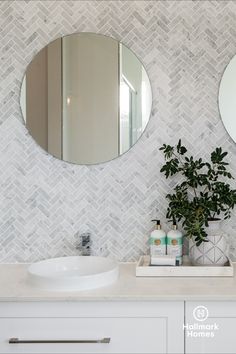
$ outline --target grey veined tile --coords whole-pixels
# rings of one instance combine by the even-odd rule
[[[174,181],[166,181],[159,171],[164,158],[158,149],[162,143],[175,143],[181,137],[192,153],[205,158],[215,146],[221,146],[230,152],[231,171],[236,175],[236,148],[227,134],[220,120],[217,104],[217,91],[222,72],[230,59],[236,52],[236,7],[235,2],[195,1],[16,1],[0,1],[0,180],[0,262],[30,262],[49,257],[78,254],[75,245],[77,232],[91,231],[93,243],[93,254],[112,256],[120,260],[134,260],[147,251],[147,239],[151,229],[150,219],[157,213],[162,219],[163,228],[168,228],[164,215],[166,205],[165,196],[175,185]],[[50,41],[62,35],[80,31],[94,31],[120,39],[136,53],[147,69],[153,90],[153,112],[150,123],[144,135],[130,152],[112,162],[96,166],[73,166],[55,159],[38,147],[23,126],[19,103],[20,84],[27,65],[35,54]],[[231,242],[231,252],[236,258],[236,211],[226,226]]]

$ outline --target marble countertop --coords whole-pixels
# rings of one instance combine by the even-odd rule
[[[192,277],[179,278],[170,277],[144,278],[135,276],[135,263],[120,263],[120,276],[118,281],[114,284],[110,286],[94,290],[75,292],[55,292],[36,289],[28,283],[27,272],[28,264],[0,264],[0,301],[154,301],[163,300],[167,301],[186,300],[192,300],[196,301],[201,300],[210,301],[217,300],[236,301],[236,276],[224,278],[222,277],[200,277],[190,278]]]

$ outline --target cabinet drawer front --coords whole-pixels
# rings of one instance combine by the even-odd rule
[[[159,353],[163,354],[168,352],[167,343],[167,317],[151,318],[129,318],[0,318],[0,353],[5,354],[11,353],[34,354],[50,353],[60,354],[81,353],[85,354],[90,353],[115,353],[119,354],[126,353],[150,353]],[[65,340],[100,341],[104,338],[110,338],[110,343],[25,343],[9,344],[9,338],[18,338],[19,340],[36,341],[61,341]]]
[[[186,353],[189,354],[236,354],[236,339],[235,335],[236,321],[236,302],[205,302],[201,303],[191,302],[187,302],[186,307],[186,322],[187,326],[195,324],[195,328],[186,328]],[[199,318],[195,309],[200,306],[200,310],[199,315],[200,321],[195,317]],[[204,321],[205,312],[208,316]],[[199,325],[204,326],[199,329]],[[205,334],[209,332],[209,336]]]

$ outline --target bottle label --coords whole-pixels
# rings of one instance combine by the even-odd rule
[[[163,245],[158,245],[160,246],[152,245],[150,246],[150,250],[151,256],[155,256],[166,255],[166,246],[165,244]]]
[[[166,245],[166,238],[162,237],[164,238],[150,238],[149,243],[151,245],[159,246],[164,245]]]
[[[165,255],[166,253],[166,237],[154,238],[151,237],[149,240],[150,247],[150,251],[152,256],[156,256]]]
[[[167,254],[170,255],[178,257],[178,256],[182,256],[183,250],[182,251],[183,245],[183,239],[181,238],[168,238],[167,241]]]
[[[183,244],[183,238],[168,238],[167,240],[167,244],[172,246],[181,245]]]

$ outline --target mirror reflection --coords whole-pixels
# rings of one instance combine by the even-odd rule
[[[40,51],[28,66],[22,84],[20,102],[26,126],[32,136],[40,146],[54,156],[65,161],[78,164],[95,164],[111,160],[126,152],[135,144],[142,134],[149,120],[152,102],[152,96],[150,82],[145,69],[142,64],[133,52],[120,42],[109,37],[92,33],[79,33],[60,38],[51,43]]]
[[[224,124],[227,131],[233,140],[236,142],[236,84],[236,56],[234,56],[226,68],[223,74],[220,85],[219,92],[219,108],[222,120]]]

